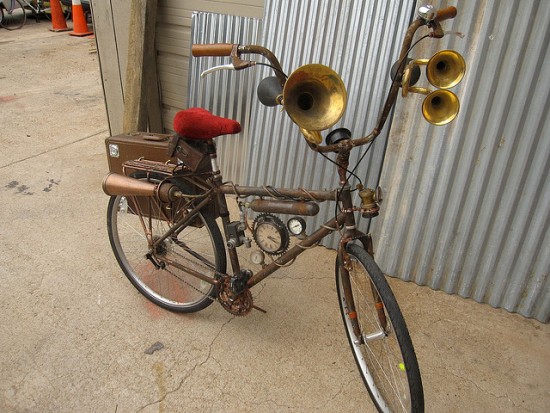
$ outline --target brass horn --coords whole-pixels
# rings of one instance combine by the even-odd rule
[[[422,112],[425,119],[430,123],[439,126],[444,125],[452,121],[457,116],[460,107],[459,100],[455,94],[447,90],[437,90],[430,93],[424,100],[422,107]]]
[[[302,129],[314,132],[324,130],[334,125],[342,116],[345,110],[347,101],[347,94],[345,86],[339,75],[329,67],[319,64],[308,64],[297,69],[288,77],[283,90],[283,105],[291,119]]]
[[[458,52],[451,50],[443,50],[433,55],[431,59],[427,62],[426,75],[429,82],[434,86],[441,89],[448,89],[453,87],[461,81],[465,72],[465,62],[462,56]]]
[[[414,93],[418,93],[427,95],[422,106],[422,112],[426,120],[435,125],[444,125],[450,122],[457,116],[460,107],[459,100],[455,94],[447,90],[457,85],[462,79],[464,75],[466,66],[463,58],[458,52],[450,50],[444,50],[435,54],[429,59],[419,59],[410,61],[404,71],[402,79],[402,94],[405,98],[409,92]],[[413,86],[415,82],[413,74],[415,69],[419,65],[426,65],[426,76],[429,82],[439,90],[433,91],[426,88]]]

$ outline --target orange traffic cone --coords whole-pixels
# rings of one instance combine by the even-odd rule
[[[50,0],[50,9],[52,21],[52,28],[49,30],[56,32],[67,31],[69,30],[67,26],[66,21],[61,8],[60,0]]]
[[[73,25],[74,29],[69,34],[73,36],[85,36],[92,35],[94,32],[89,31],[88,27],[82,6],[81,0],[72,0],[72,13]]]

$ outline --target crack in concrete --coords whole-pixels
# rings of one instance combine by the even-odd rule
[[[489,395],[497,399],[503,399],[507,400],[511,403],[514,408],[520,408],[525,411],[530,413],[534,413],[534,411],[518,405],[515,401],[511,399],[509,395],[505,393],[502,395],[496,394],[486,389],[485,389],[476,382],[468,378],[455,373],[447,369],[447,372],[459,379],[471,384],[481,392]]]
[[[180,382],[178,386],[172,390],[166,391],[164,395],[159,399],[145,405],[138,409],[135,413],[140,412],[150,406],[157,405],[157,404],[162,405],[166,399],[169,395],[179,391],[183,385],[186,379],[187,378],[183,378]],[[159,408],[159,411],[165,411],[165,408]]]
[[[219,336],[220,336],[226,326],[234,320],[235,316],[233,316],[221,325],[219,330],[208,345],[208,353],[205,358],[201,361],[196,363],[180,381],[178,385],[174,388],[172,390],[164,391],[160,399],[151,402],[146,404],[137,410],[136,409],[136,413],[140,412],[149,407],[155,405],[162,405],[165,401],[168,396],[179,391],[186,382],[193,376],[197,369],[198,369],[207,363],[212,358],[212,349]],[[159,411],[164,411],[164,409],[159,409]],[[168,370],[171,371],[172,367]]]

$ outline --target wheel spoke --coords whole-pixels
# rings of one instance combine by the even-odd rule
[[[214,218],[206,213],[199,212],[193,222],[173,230],[166,211],[173,217],[183,217],[186,210],[180,208],[181,199],[170,204],[161,204],[153,197],[132,197],[128,199],[120,196],[112,198],[109,205],[108,220],[109,237],[116,257],[125,274],[136,288],[145,296],[156,304],[173,311],[188,312],[198,311],[211,303],[217,291],[213,280],[225,272],[226,264],[223,240]],[[161,265],[156,266],[146,257],[150,256]],[[167,232],[173,235],[166,236]]]
[[[418,365],[406,326],[396,301],[382,273],[371,257],[360,247],[351,244],[348,249],[350,266],[345,270],[339,271],[339,261],[337,261],[337,284],[341,310],[351,347],[361,374],[372,398],[380,412],[423,412],[423,394]],[[358,337],[355,332],[348,308],[353,308],[360,332]],[[349,278],[349,283],[342,283],[342,272]],[[348,285],[349,291],[344,291],[344,285]],[[354,302],[347,304],[346,297]]]

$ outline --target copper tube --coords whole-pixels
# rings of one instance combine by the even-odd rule
[[[325,191],[314,191],[299,189],[271,188],[273,187],[254,187],[224,184],[219,187],[219,190],[224,194],[236,195],[244,197],[249,196],[260,196],[277,198],[278,197],[284,198],[282,197],[298,198],[306,200],[323,201],[332,201],[336,199],[337,190]]]
[[[107,195],[113,196],[117,195],[134,196],[153,196],[156,191],[157,185],[152,183],[118,174],[114,173],[110,173],[105,176],[102,184],[103,190]]]
[[[266,212],[297,215],[310,216],[316,215],[319,211],[319,205],[312,202],[289,201],[283,200],[271,200],[257,199],[250,202],[250,207],[253,211],[260,212]]]

